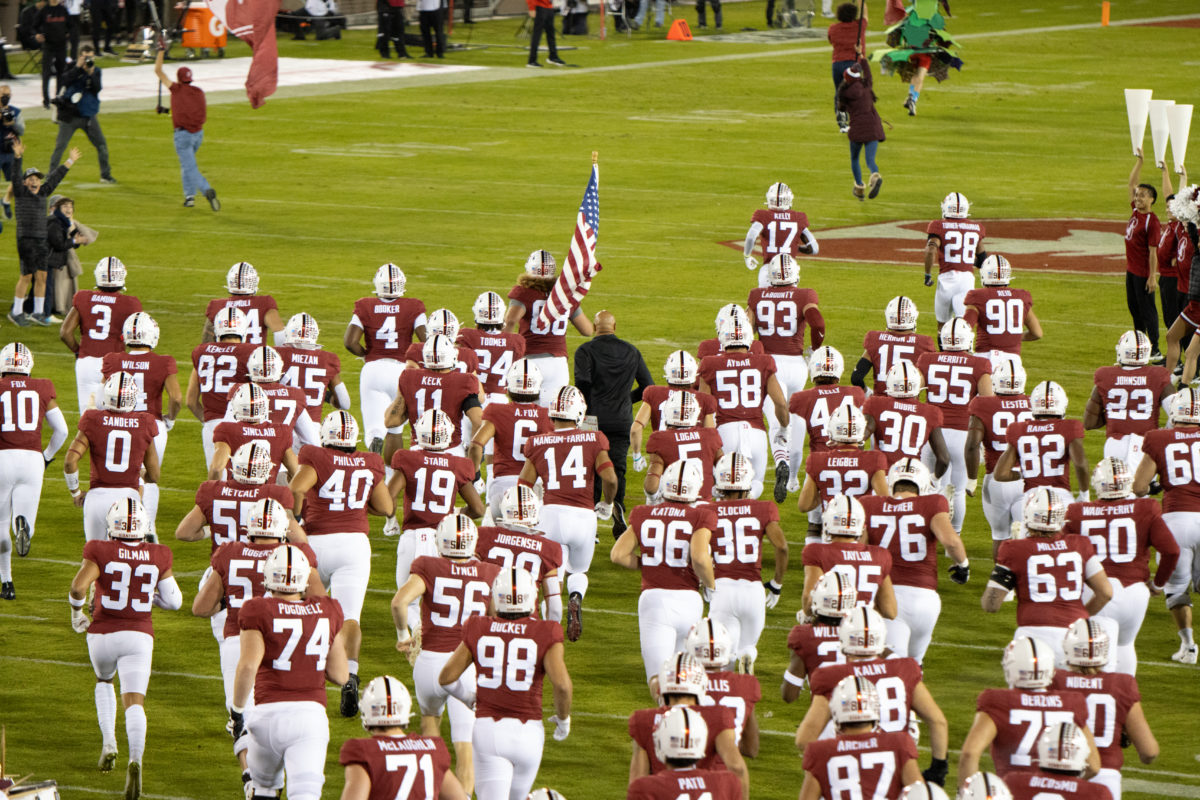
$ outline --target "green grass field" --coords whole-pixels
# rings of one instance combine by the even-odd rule
[[[846,144],[831,120],[828,51],[819,43],[664,43],[661,32],[568,40],[574,70],[524,70],[516,19],[483,22],[469,32],[478,48],[448,58],[491,69],[465,76],[311,88],[252,112],[243,98],[213,98],[200,164],[225,203],[221,213],[183,208],[168,123],[151,109],[103,112],[118,186],[100,186],[90,146],[63,188],[102,239],[81,254],[86,265],[113,253],[130,265],[129,288],[162,325],[161,351],[177,356],[185,380],[190,350],[200,339],[205,301],[222,294],[225,269],[239,259],[254,263],[285,316],[306,309],[321,321],[325,345],[342,356],[345,381],[357,403],[358,362],[339,345],[354,300],[368,293],[376,266],[394,260],[408,273],[409,294],[468,319],[475,294],[488,288],[507,293],[530,251],[543,246],[562,257],[587,176],[590,151],[600,151],[601,259],[605,266],[584,308],[614,310],[621,335],[639,345],[656,376],[666,352],[710,336],[717,307],[745,299],[754,279],[723,241],[741,239],[770,182],[787,180],[815,230],[935,217],[947,191],[963,191],[983,220],[1055,218],[1126,220],[1130,158],[1122,88],[1143,87],[1184,103],[1195,100],[1195,28],[1099,25],[1100,3],[954,3],[967,67],[941,86],[927,85],[915,120],[903,115],[903,85],[886,77],[877,84],[881,114],[894,124],[878,156],[886,182],[881,198],[864,204],[851,197]],[[14,561],[17,601],[0,603],[0,722],[7,726],[9,772],[57,779],[68,798],[120,794],[124,775],[96,773],[97,733],[86,645],[70,628],[65,596],[82,548],[81,518],[61,482],[61,457],[49,468],[32,555]],[[547,742],[540,780],[574,798],[623,798],[629,754],[625,718],[646,703],[636,628],[637,577],[608,563],[606,525],[592,572],[583,639],[566,652],[576,689],[573,733],[565,743]],[[152,798],[236,797],[241,790],[224,723],[217,654],[207,623],[184,612],[156,612],[157,652],[149,693],[145,791]],[[1029,378],[1061,381],[1071,397],[1070,415],[1081,415],[1094,368],[1112,361],[1114,343],[1129,323],[1120,274],[1030,272],[1014,254],[1015,284],[1031,289],[1047,336],[1024,351]],[[962,745],[979,690],[1002,683],[998,656],[1014,627],[1012,607],[986,618],[977,604],[990,567],[988,531],[976,499],[963,533],[975,569],[967,587],[943,582],[944,612],[926,663],[926,680],[950,720],[952,749]],[[1154,601],[1139,640],[1143,701],[1163,754],[1150,768],[1133,762],[1126,774],[1126,798],[1200,797],[1200,743],[1194,724],[1200,698],[1195,670],[1169,661],[1179,642],[1160,601]],[[922,306],[921,332],[933,333],[932,292],[921,287],[920,234],[913,234],[911,265],[805,261],[800,284],[819,290],[830,339],[853,367],[865,332],[880,325],[885,301],[904,291]],[[777,692],[803,576],[796,566],[760,643],[762,753],[750,766],[756,798],[795,797],[802,775],[790,738],[806,705],[783,706]],[[167,446],[158,528],[172,545],[187,609],[207,561],[208,545],[179,545],[170,536],[204,474],[197,422],[183,418]],[[410,680],[409,666],[395,651],[390,615],[394,554],[375,523],[375,572],[364,618],[363,681],[386,671]],[[69,422],[76,418],[72,360],[53,330],[6,326],[4,341],[19,337],[36,353],[36,375],[55,379]],[[352,31],[340,42],[280,42],[282,55],[370,59],[374,32]],[[1191,0],[1114,2],[1113,21],[1200,12]],[[343,781],[336,750],[360,725],[334,716],[325,797],[338,797]],[[45,164],[54,139],[51,122],[32,120],[27,135],[28,163]],[[726,6],[726,30],[763,26],[761,2]],[[805,525],[791,498],[782,515],[789,540],[800,545]],[[15,247],[8,243],[0,260],[16,279]],[[1102,435],[1087,437],[1089,458],[1099,458]]]

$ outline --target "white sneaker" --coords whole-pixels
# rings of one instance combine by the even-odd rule
[[[1172,660],[1180,663],[1193,665],[1197,663],[1198,649],[1196,644],[1189,645],[1181,644],[1180,648],[1176,653],[1171,656]]]

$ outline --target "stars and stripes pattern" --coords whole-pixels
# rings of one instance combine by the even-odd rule
[[[598,182],[598,166],[593,164],[589,181],[577,215],[576,226],[565,263],[542,310],[539,322],[544,329],[549,329],[554,321],[566,318],[580,303],[590,289],[591,280],[602,268],[595,255],[599,223]]]

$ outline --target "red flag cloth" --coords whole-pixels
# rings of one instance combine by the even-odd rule
[[[539,317],[541,326],[548,330],[555,320],[566,318],[578,306],[589,291],[592,279],[602,268],[595,255],[599,223],[598,186],[598,167],[593,163],[590,179],[577,216],[577,223],[564,266],[555,283]]]
[[[252,108],[260,108],[277,87],[278,67],[278,54],[275,25],[275,19],[280,7],[280,0],[230,0],[225,8],[227,27],[232,34],[252,47],[253,57],[245,86]]]

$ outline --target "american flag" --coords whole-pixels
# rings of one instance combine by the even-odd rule
[[[567,318],[573,309],[577,307],[590,289],[591,280],[602,268],[595,255],[595,248],[598,236],[599,218],[598,187],[598,166],[593,164],[590,177],[577,216],[576,225],[565,263],[543,308],[539,320],[542,329],[547,329],[557,320]]]

